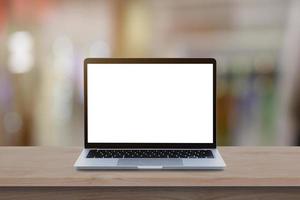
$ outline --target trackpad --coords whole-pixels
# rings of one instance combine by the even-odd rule
[[[124,159],[119,159],[118,164],[120,166],[182,166],[183,164],[183,163],[182,159],[165,159],[147,158],[149,159],[143,158],[128,158]]]

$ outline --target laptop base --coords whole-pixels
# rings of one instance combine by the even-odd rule
[[[182,170],[223,170],[226,165],[219,152],[217,149],[210,149],[215,157],[213,158],[153,158],[87,158],[87,154],[89,153],[90,149],[83,149],[83,150],[74,165],[75,168],[79,170],[104,169],[108,169],[112,170],[116,169],[149,170],[161,170],[165,169]]]

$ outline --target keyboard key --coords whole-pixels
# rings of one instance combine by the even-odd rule
[[[98,150],[90,150],[87,156],[87,158],[95,158],[97,151]]]

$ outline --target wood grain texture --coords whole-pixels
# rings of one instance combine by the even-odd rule
[[[133,200],[137,199],[150,200],[154,199],[159,200],[179,200],[183,199],[196,200],[200,199],[203,200],[241,200],[239,199],[248,200],[280,200],[284,199],[293,200],[298,200],[300,195],[300,190],[297,188],[278,187],[274,188],[270,187],[264,188],[250,187],[222,187],[208,188],[204,187],[198,188],[189,188],[183,187],[179,188],[154,188],[146,187],[148,188],[138,187],[140,188],[125,187],[119,188],[113,187],[61,187],[57,188],[53,187],[25,187],[21,188],[0,188],[0,199],[11,200],[21,199],[24,200],[51,200],[55,199],[57,200],[61,199],[66,200],[90,200],[94,199],[117,200],[115,199]]]
[[[253,187],[262,186],[300,186],[300,147],[219,147],[220,151],[227,165],[225,171],[111,171],[77,171],[72,167],[82,148],[76,147],[0,147],[0,186],[13,186],[17,187],[26,186],[45,186],[49,187],[53,186],[84,187],[98,186],[113,187],[175,187],[179,186],[188,187],[207,186],[205,187],[224,186],[249,186]]]

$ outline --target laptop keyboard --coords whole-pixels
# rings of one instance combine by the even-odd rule
[[[87,156],[87,158],[214,158],[213,154],[211,150],[90,150]]]

